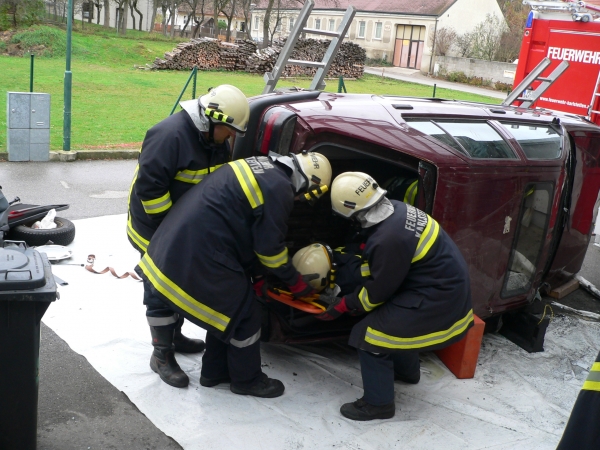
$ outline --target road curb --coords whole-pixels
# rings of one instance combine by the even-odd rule
[[[139,154],[139,149],[129,149],[125,150],[93,150],[49,151],[49,161],[54,162],[71,162],[79,160],[108,160],[137,159]],[[8,161],[8,152],[0,152],[0,161]]]

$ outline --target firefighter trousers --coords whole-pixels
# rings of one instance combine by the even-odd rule
[[[239,322],[234,330],[232,338],[229,343],[223,342],[212,331],[207,331],[206,340],[206,348],[202,360],[201,376],[210,379],[220,379],[229,377],[232,384],[239,386],[249,386],[258,380],[261,373],[260,339],[262,318],[260,305],[253,299],[251,305]]]
[[[373,353],[358,349],[359,358],[363,383],[364,394],[363,399],[368,403],[375,406],[381,406],[390,404],[394,402],[394,377],[395,373],[403,377],[413,378],[419,375],[419,356],[417,352]]]
[[[165,303],[157,296],[153,294],[150,283],[143,279],[144,292],[143,303],[146,307],[146,315],[149,326],[155,327],[162,326],[170,328],[175,328],[177,322],[180,316],[176,313]]]

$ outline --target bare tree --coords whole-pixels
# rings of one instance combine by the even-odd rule
[[[103,23],[104,28],[109,28],[110,26],[110,0],[103,0],[104,6],[104,25]]]
[[[226,16],[227,20],[227,27],[226,38],[229,42],[231,35],[231,25],[234,17],[242,13],[241,9],[241,5],[238,0],[231,0],[226,8],[222,9],[221,12]]]
[[[445,56],[449,53],[455,42],[457,38],[457,34],[455,30],[451,27],[443,27],[438,29],[433,36],[431,36],[430,42],[432,42],[432,51],[434,51],[436,56]]]
[[[493,60],[500,46],[501,38],[507,27],[503,19],[491,14],[487,14],[485,20],[478,24],[473,31],[473,56],[480,59]]]
[[[474,37],[472,32],[467,32],[456,36],[455,42],[454,44],[457,50],[458,54],[462,57],[468,58],[473,56],[473,43]]]
[[[139,31],[143,31],[142,30],[143,13],[138,9],[138,0],[129,0],[131,15],[133,22],[133,29],[136,29],[135,17],[134,16],[134,11],[138,14],[139,18]]]
[[[224,9],[225,9],[230,0],[213,0],[213,9],[214,31],[214,39],[218,39],[219,32],[218,19],[219,12]]]

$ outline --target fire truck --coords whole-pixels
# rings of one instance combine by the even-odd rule
[[[600,6],[579,1],[545,0],[547,1],[524,0],[523,4],[529,4],[532,9],[527,19],[515,77],[513,94],[506,99],[505,104],[513,103],[528,107],[534,106],[574,114],[600,125]]]

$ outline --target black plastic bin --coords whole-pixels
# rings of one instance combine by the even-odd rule
[[[51,302],[55,301],[57,297],[56,286],[49,261],[45,255],[23,245],[17,246],[7,244],[0,252],[0,450],[27,450],[36,448],[38,403],[39,367],[40,321]]]

